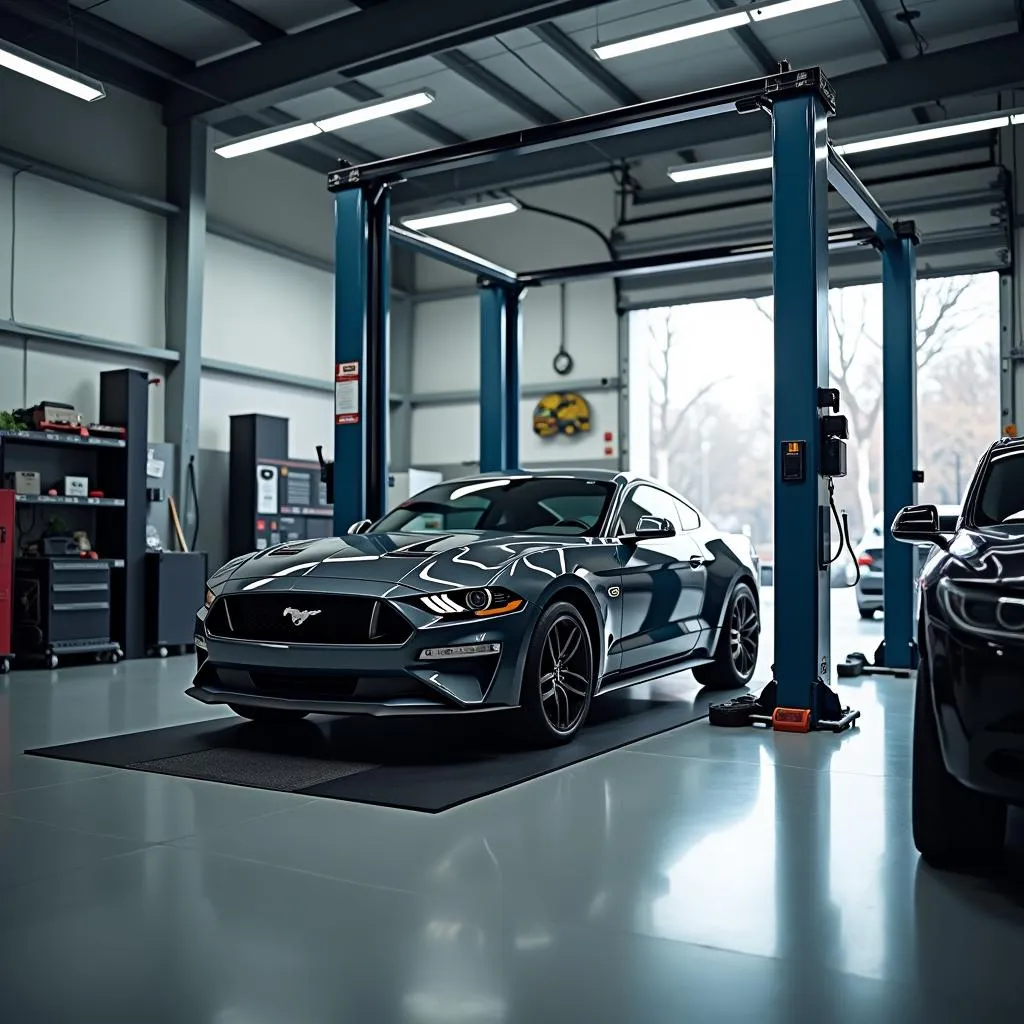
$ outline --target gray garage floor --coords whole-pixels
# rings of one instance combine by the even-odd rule
[[[0,1019],[16,1024],[82,1021],[209,1024],[603,1022],[921,1022],[1022,1020],[1020,969],[1024,959],[1024,869],[998,884],[940,875],[918,865],[908,823],[910,688],[906,681],[862,682],[846,694],[865,714],[859,731],[841,737],[716,730],[701,722],[435,816],[24,757],[25,748],[212,717],[181,695],[189,665],[183,659],[14,675],[0,686]],[[836,595],[834,654],[874,649],[882,624],[861,624],[847,594]],[[694,686],[685,675],[670,685],[683,694]]]

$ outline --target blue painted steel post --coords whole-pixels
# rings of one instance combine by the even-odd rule
[[[816,721],[815,684],[819,678],[828,683],[831,669],[829,642],[829,578],[821,557],[828,540],[828,485],[819,474],[820,452],[818,389],[828,387],[828,248],[827,113],[820,95],[807,93],[781,98],[773,104],[774,206],[775,459],[775,672],[778,707],[810,709]],[[782,467],[783,445],[801,441],[806,451],[803,481],[783,482]]]
[[[508,389],[507,369],[508,361],[508,319],[505,292],[501,286],[491,282],[482,282],[480,288],[480,472],[498,472],[507,468],[507,447],[506,400]]]
[[[916,239],[899,225],[900,236],[883,247],[883,509],[884,531],[884,644],[880,658],[887,667],[916,668],[916,633],[914,583],[916,550],[913,546],[895,542],[889,529],[898,511],[906,505],[915,503],[917,488],[914,475],[917,454],[916,431]]]
[[[389,272],[388,243],[389,193],[354,189],[336,194],[335,353],[336,406],[335,411],[334,534],[344,534],[352,523],[365,518],[378,518],[387,508],[387,430],[388,417],[387,372]]]
[[[505,340],[505,390],[504,395],[505,469],[515,469],[519,467],[520,394],[520,368],[522,344],[522,319],[521,308],[522,288],[507,286],[503,287],[506,323]]]

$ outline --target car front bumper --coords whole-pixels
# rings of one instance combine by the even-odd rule
[[[964,636],[933,620],[927,626],[927,653],[941,745],[947,769],[965,786],[1024,806],[1024,647],[1017,645],[1000,645]]]
[[[529,617],[521,611],[489,621],[484,629],[479,622],[451,623],[417,630],[402,644],[331,645],[270,643],[219,638],[206,633],[204,609],[197,616],[195,634],[197,670],[187,695],[204,703],[287,709],[323,714],[388,716],[480,712],[512,707],[518,703],[521,653]],[[498,654],[424,658],[424,650],[482,644],[499,645]]]

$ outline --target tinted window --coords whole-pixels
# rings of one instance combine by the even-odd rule
[[[685,503],[680,501],[675,501],[674,504],[676,511],[677,517],[684,531],[694,530],[698,528],[700,524],[700,520],[697,512]]]
[[[640,485],[632,490],[624,503],[620,513],[618,531],[623,534],[634,533],[640,517],[652,516],[668,520],[678,531],[682,528],[677,516],[675,500],[664,492],[646,485]]]
[[[469,530],[494,531],[506,533],[532,533],[565,536],[595,536],[615,488],[609,482],[557,477],[522,477],[445,483],[428,489],[404,502],[378,522],[369,532],[423,532]]]
[[[981,485],[975,516],[978,525],[992,525],[1013,519],[1024,520],[1024,452],[1016,451],[997,454],[992,458]]]

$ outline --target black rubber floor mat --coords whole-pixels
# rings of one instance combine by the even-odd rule
[[[678,699],[647,699],[611,695],[595,701],[586,727],[568,745],[546,750],[522,750],[509,730],[504,713],[424,718],[317,717],[278,726],[246,722],[230,717],[28,751],[37,755],[82,762],[435,813],[524,782],[705,717],[712,696],[684,689]]]
[[[130,764],[125,767],[157,773],[283,792],[294,792],[376,768],[373,764],[327,760],[285,754],[225,747],[214,748]]]

